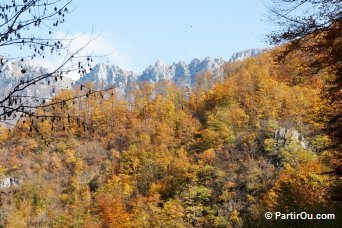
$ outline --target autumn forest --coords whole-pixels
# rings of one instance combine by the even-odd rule
[[[306,34],[298,42],[281,44],[256,56],[239,61],[225,63],[222,68],[223,77],[214,77],[209,71],[198,74],[193,89],[184,88],[167,81],[152,83],[143,82],[131,85],[128,98],[118,96],[115,88],[108,88],[99,91],[91,82],[59,93],[49,102],[39,106],[19,120],[15,127],[0,126],[0,177],[15,177],[18,182],[8,189],[1,189],[0,200],[0,227],[303,227],[340,227],[341,197],[340,159],[341,141],[341,57],[336,49],[341,51],[341,17],[329,30],[320,30],[316,33]],[[334,213],[336,218],[332,220],[267,220],[264,216],[265,212],[281,212]],[[325,46],[323,53],[316,48],[318,43]],[[330,65],[319,65],[320,60],[326,62]]]

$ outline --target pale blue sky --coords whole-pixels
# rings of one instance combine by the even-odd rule
[[[218,57],[229,58],[233,52],[239,51],[251,48],[266,48],[265,35],[271,31],[272,27],[267,20],[267,9],[265,5],[269,0],[239,0],[235,1],[223,0],[133,0],[123,0],[119,1],[107,0],[92,1],[88,0],[74,0],[75,10],[68,16],[65,25],[60,29],[71,34],[83,33],[87,35],[93,30],[95,34],[101,33],[100,38],[95,43],[96,53],[101,54],[113,53],[108,57],[108,61],[121,67],[139,72],[157,60],[170,64],[182,60],[189,62],[192,58]]]

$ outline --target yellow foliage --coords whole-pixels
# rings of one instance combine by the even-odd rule
[[[97,201],[99,205],[102,215],[103,220],[103,224],[104,226],[113,228],[120,227],[130,227],[131,221],[131,216],[124,207],[119,197],[114,195],[112,196],[108,196],[105,194],[101,194],[97,197]]]
[[[299,151],[298,159],[300,162],[295,168],[289,164],[285,164],[285,169],[281,173],[273,188],[266,194],[264,196],[263,200],[269,208],[298,206],[304,209],[306,207],[317,204],[326,202],[330,182],[328,177],[324,175],[320,175],[324,170],[322,164],[318,161],[317,157],[313,157],[304,151]],[[295,201],[291,201],[292,197]]]
[[[215,158],[215,150],[212,148],[209,149],[203,152],[200,156],[200,163],[202,163],[204,165],[208,164],[212,164]]]
[[[242,220],[240,216],[239,217],[239,213],[235,208],[231,213],[229,217],[229,220],[237,226],[241,224]]]
[[[2,126],[0,124],[0,145],[2,144],[7,140],[8,136],[8,130]]]
[[[0,145],[9,140],[5,147],[1,147],[2,160],[7,168],[17,164],[18,169],[6,170],[0,166],[0,177],[6,171],[22,176],[27,175],[28,181],[33,180],[37,189],[20,188],[13,195],[13,210],[7,221],[14,227],[29,227],[45,215],[51,222],[42,221],[42,226],[105,227],[209,227],[242,226],[242,219],[255,207],[259,213],[266,208],[257,208],[260,201],[270,209],[279,208],[286,210],[293,206],[304,208],[318,203],[325,204],[331,189],[330,178],[320,174],[326,172],[326,166],[338,165],[330,151],[324,151],[332,140],[321,131],[328,118],[321,113],[328,104],[321,96],[322,80],[307,81],[297,80],[301,73],[307,70],[300,67],[300,59],[294,59],[279,66],[272,61],[272,54],[266,53],[257,57],[224,66],[226,74],[223,81],[214,82],[210,72],[198,75],[194,88],[179,88],[166,82],[153,84],[143,83],[131,86],[130,99],[122,101],[110,93],[94,95],[45,110],[37,110],[38,114],[78,116],[92,127],[67,118],[57,119],[53,123],[44,119],[33,119],[34,126],[38,125],[39,132],[28,133],[33,138],[28,138],[26,133],[16,132],[12,134],[0,126]],[[297,142],[280,145],[274,135],[276,129],[289,127],[300,131],[313,147],[313,151],[306,151]],[[72,97],[81,91],[63,91],[54,101]],[[30,128],[31,120],[20,125],[26,131]],[[90,140],[95,147],[88,147]],[[309,138],[318,132],[314,139]]]
[[[68,149],[67,148],[64,152],[66,157],[66,162],[69,163],[76,163],[77,159],[75,155],[75,151]]]

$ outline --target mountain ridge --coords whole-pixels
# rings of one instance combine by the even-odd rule
[[[154,65],[150,65],[140,73],[135,72],[122,69],[114,64],[109,64],[99,63],[94,66],[92,70],[79,79],[75,81],[66,77],[62,80],[55,81],[51,79],[51,84],[47,83],[49,78],[36,85],[31,86],[24,91],[22,95],[31,95],[50,98],[61,90],[71,88],[90,81],[94,84],[96,88],[103,88],[112,86],[116,87],[119,93],[124,94],[127,86],[134,82],[141,82],[146,81],[151,83],[155,83],[164,80],[172,81],[179,86],[192,88],[196,80],[196,76],[201,73],[208,72],[212,73],[214,80],[223,75],[222,67],[225,62],[230,62],[239,61],[249,57],[253,57],[263,52],[261,49],[249,49],[241,52],[234,53],[228,61],[226,61],[222,58],[213,58],[207,57],[203,59],[194,58],[188,64],[184,61],[175,62],[171,64],[165,64],[157,60]],[[18,84],[20,80],[26,80],[41,74],[48,73],[48,69],[32,61],[7,61],[0,68],[0,97],[2,97]]]

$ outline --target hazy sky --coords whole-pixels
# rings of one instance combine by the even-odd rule
[[[118,1],[108,0],[74,0],[75,11],[68,15],[66,23],[61,27],[62,31],[71,35],[82,34],[85,40],[91,33],[100,35],[93,45],[97,54],[105,54],[112,53],[109,57],[101,61],[112,63],[121,67],[139,72],[157,60],[170,64],[182,60],[189,62],[192,58],[218,57],[229,58],[233,52],[239,51],[251,48],[266,48],[265,35],[273,29],[267,19],[267,10],[266,5],[268,0],[184,0],[122,0]]]

